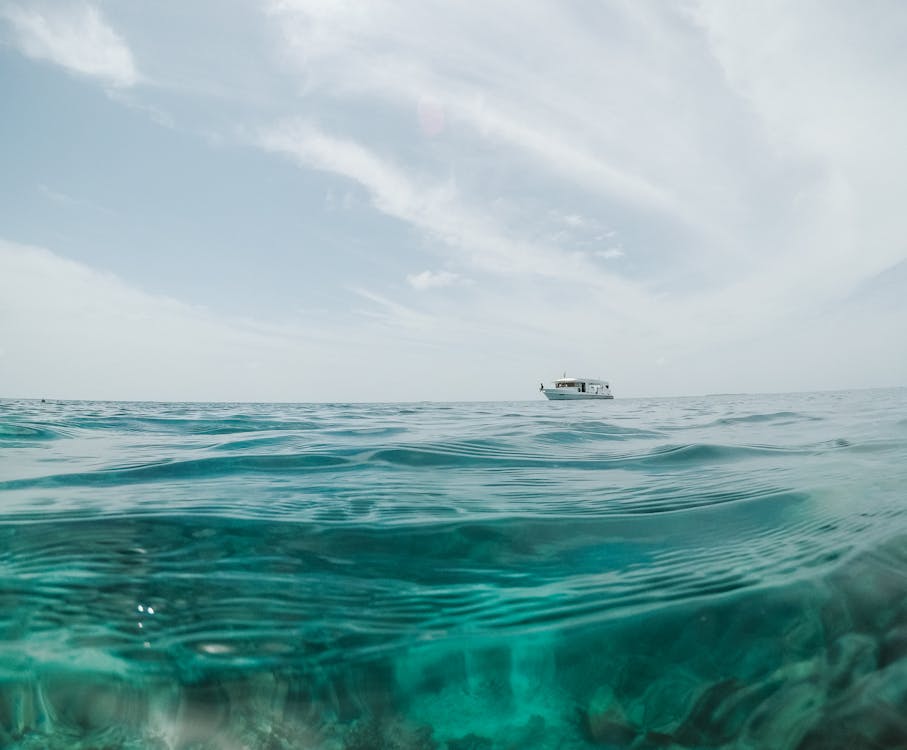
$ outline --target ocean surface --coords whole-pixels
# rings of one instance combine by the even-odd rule
[[[611,748],[738,748],[807,749],[907,748],[907,389],[869,391],[574,402],[363,404],[223,404],[0,401],[0,747],[189,750],[322,748],[336,750],[493,750]]]

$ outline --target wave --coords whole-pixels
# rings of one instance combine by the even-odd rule
[[[68,430],[54,426],[34,423],[28,424],[8,422],[0,422],[0,446],[12,442],[20,443],[24,446],[33,441],[41,441],[52,440],[67,437],[72,433]]]
[[[723,417],[715,420],[714,425],[740,425],[770,423],[776,423],[780,425],[792,424],[798,422],[818,422],[823,420],[823,417],[792,411],[778,411],[780,412],[759,413],[728,417]]]
[[[13,490],[30,488],[71,487],[102,485],[113,485],[203,478],[250,473],[309,472],[321,469],[334,468],[350,463],[350,460],[339,455],[309,453],[288,455],[247,455],[155,462],[139,465],[100,469],[94,471],[51,475],[27,479],[12,480],[0,483],[0,490]]]

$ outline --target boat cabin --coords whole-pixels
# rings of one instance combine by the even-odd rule
[[[602,395],[610,393],[610,388],[607,381],[591,379],[571,378],[564,378],[555,380],[554,384],[556,389],[571,389],[563,392],[566,393],[571,391],[577,393],[598,395]]]

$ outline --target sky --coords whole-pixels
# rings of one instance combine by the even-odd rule
[[[617,397],[907,386],[907,46],[907,5],[899,0],[774,2],[603,0],[457,2],[312,0],[101,2],[0,1],[0,398],[301,402],[535,399],[540,382],[567,375],[608,378]]]

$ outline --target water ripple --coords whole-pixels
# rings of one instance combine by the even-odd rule
[[[380,747],[411,730],[388,707],[430,723],[445,748],[530,746],[527,737],[546,737],[547,746],[784,746],[789,736],[836,748],[814,714],[849,717],[850,726],[871,726],[860,706],[902,700],[907,649],[907,575],[905,392],[883,392],[580,403],[349,405],[143,404],[0,402],[0,669],[2,706],[16,706],[14,720],[0,711],[0,745],[14,747],[29,733],[97,726],[86,746],[125,747],[103,716],[131,717],[147,731],[150,715],[176,716],[170,746],[293,746],[272,733],[255,744],[230,723],[257,712],[266,693],[284,722],[290,697],[319,720],[295,744],[314,747]],[[217,724],[210,737],[191,735],[192,715]],[[871,737],[900,736],[897,721]],[[45,719],[26,707],[46,705]]]

